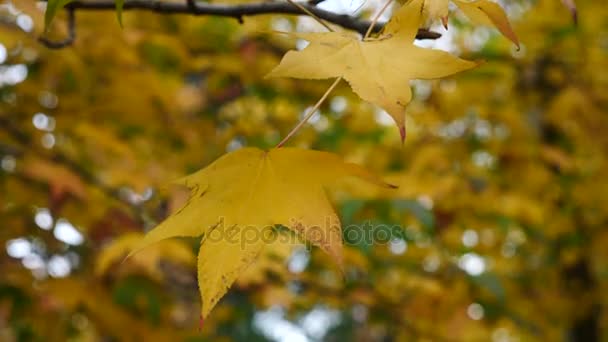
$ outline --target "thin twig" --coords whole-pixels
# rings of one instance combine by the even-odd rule
[[[287,0],[287,2],[300,9],[305,13],[312,17],[313,18],[319,23],[327,29],[328,31],[333,32],[333,29],[330,27],[323,21],[317,16],[301,4],[292,0]]]
[[[575,25],[575,26],[578,25],[578,16],[576,4],[574,0],[562,0],[562,3],[568,8],[571,13],[572,18]]]
[[[53,41],[43,36],[39,37],[38,39],[42,44],[51,49],[60,49],[66,47],[70,45],[75,41],[76,35],[75,13],[75,9],[67,7],[66,9],[68,14],[68,36],[63,40],[57,41]]]
[[[186,3],[189,8],[193,10],[196,10],[197,6],[196,4],[196,0],[186,0]]]
[[[371,34],[379,19],[383,13],[388,7],[392,2],[392,0],[388,0],[378,13],[373,19],[368,28],[363,38],[363,40],[367,39]]]
[[[268,2],[226,5],[203,2],[197,2],[194,9],[185,2],[171,2],[152,0],[126,0],[123,7],[123,11],[136,10],[149,11],[164,15],[181,14],[186,14],[198,16],[208,15],[230,17],[237,19],[246,16],[265,15],[269,14],[302,15],[302,10],[286,2]],[[325,21],[347,29],[352,30],[364,35],[370,26],[370,21],[360,19],[354,16],[339,14],[325,10],[301,1],[301,5],[321,19]],[[74,10],[97,11],[115,11],[115,0],[77,0],[69,3],[66,7]],[[425,29],[419,29],[416,39],[438,39],[441,34]],[[385,24],[375,24],[371,32],[379,32]]]
[[[329,95],[342,79],[342,77],[338,77],[334,82],[327,90],[324,94],[317,102],[309,111],[305,116],[281,141],[281,142],[277,144],[276,148],[280,148],[310,119]]]
[[[279,148],[283,146],[314,114],[336,86],[341,81],[343,77],[338,77],[334,82],[327,90],[324,94],[319,100],[313,107],[298,124],[294,127],[276,147]],[[392,0],[388,0],[379,12],[373,19],[368,28],[363,38],[363,40],[369,37],[378,20],[382,14],[388,7],[392,2]],[[286,1],[292,2],[291,0]]]

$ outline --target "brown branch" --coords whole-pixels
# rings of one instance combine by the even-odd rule
[[[76,38],[75,19],[75,10],[72,8],[67,8],[68,16],[68,36],[64,40],[58,41],[52,41],[47,38],[43,36],[38,38],[39,42],[40,42],[47,47],[53,49],[58,49],[63,48],[72,44]]]
[[[206,3],[196,3],[192,0],[187,0],[183,2],[166,2],[154,0],[126,0],[123,7],[123,11],[136,10],[149,11],[164,15],[175,14],[186,14],[198,16],[207,15],[230,17],[241,21],[244,16],[266,15],[271,14],[306,15],[303,11],[287,2],[270,2],[229,5]],[[355,31],[364,36],[371,22],[367,20],[362,20],[353,16],[335,13],[318,8],[314,5],[319,2],[314,0],[310,2],[299,2],[302,6],[321,19],[349,30]],[[66,5],[67,11],[86,10],[115,10],[115,0],[91,0],[87,1],[77,0]],[[441,34],[425,29],[419,29],[416,38],[421,39],[438,39]],[[70,32],[70,37],[63,42],[54,42],[49,46],[47,41],[42,43],[50,47],[61,47],[68,45],[72,42],[75,35]],[[379,32],[385,23],[374,24],[373,32]],[[61,46],[61,43],[68,43]]]

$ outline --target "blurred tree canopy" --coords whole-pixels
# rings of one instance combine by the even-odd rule
[[[168,239],[123,261],[124,257],[144,234],[181,206],[189,195],[168,186],[170,181],[200,169],[227,152],[246,146],[268,149],[276,145],[322,95],[331,82],[264,78],[286,51],[303,43],[270,31],[322,31],[322,27],[310,17],[279,14],[245,17],[198,16],[134,10],[126,3],[120,27],[113,11],[77,10],[72,28],[69,11],[59,11],[44,39],[56,42],[70,40],[63,49],[49,49],[37,40],[44,32],[44,2],[12,0],[0,4],[0,341],[266,341],[599,341],[608,339],[608,117],[608,6],[600,1],[578,0],[578,24],[574,24],[568,8],[556,0],[501,0],[522,45],[519,51],[495,29],[475,26],[459,13],[451,15],[447,32],[439,23],[429,29],[442,34],[440,39],[416,41],[421,46],[445,49],[468,60],[486,60],[480,67],[446,79],[412,82],[414,97],[407,109],[408,136],[403,145],[388,113],[358,98],[343,81],[288,145],[334,152],[400,186],[390,194],[344,181],[327,191],[342,221],[344,244],[344,272],[319,248],[304,245],[280,246],[268,250],[241,276],[203,324],[199,324],[200,302],[196,278],[196,257],[200,242],[195,239]],[[384,2],[327,0],[314,5],[333,13],[354,13],[368,20]]]

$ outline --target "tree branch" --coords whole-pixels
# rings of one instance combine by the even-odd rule
[[[231,17],[240,21],[243,16],[250,16],[272,14],[307,15],[300,9],[287,2],[270,2],[229,5],[206,3],[196,3],[192,0],[187,0],[183,2],[166,2],[154,0],[126,0],[123,7],[123,11],[132,10],[138,10],[149,11],[161,14],[188,14],[197,16],[204,15]],[[323,20],[364,35],[371,22],[367,20],[362,20],[350,15],[339,14],[324,10],[313,5],[318,1],[300,2],[302,6]],[[77,0],[66,5],[67,10],[115,10],[115,0],[91,0],[87,1]],[[438,39],[441,34],[425,29],[419,29],[416,39]],[[380,22],[374,26],[373,32],[379,32],[385,24]]]
[[[52,41],[47,38],[43,36],[38,38],[39,42],[40,42],[47,47],[53,49],[58,49],[63,48],[72,44],[76,37],[75,10],[72,8],[67,8],[68,16],[68,37],[63,40],[59,41]]]

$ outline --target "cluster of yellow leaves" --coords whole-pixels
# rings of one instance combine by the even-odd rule
[[[572,323],[571,314],[585,312],[580,303],[606,301],[606,235],[601,228],[606,220],[606,139],[603,130],[608,89],[605,75],[606,51],[602,38],[604,13],[600,3],[582,5],[583,22],[576,33],[567,30],[569,21],[558,0],[540,0],[517,29],[526,37],[526,49],[514,60],[502,51],[483,53],[491,61],[468,77],[422,84],[433,88],[429,96],[411,104],[408,118],[409,142],[400,150],[395,139],[384,128],[379,142],[362,139],[365,133],[376,132],[374,116],[368,104],[342,93],[350,102],[338,121],[328,109],[320,119],[330,119],[327,134],[334,134],[336,125],[349,131],[336,145],[325,144],[312,135],[299,134],[298,145],[331,146],[348,160],[394,172],[395,198],[416,198],[423,194],[438,222],[430,240],[407,239],[407,253],[395,255],[382,245],[375,245],[371,256],[350,245],[343,250],[347,279],[356,266],[355,286],[327,288],[327,261],[324,253],[315,253],[307,271],[298,274],[305,291],[295,291],[300,306],[282,306],[291,310],[322,303],[349,311],[365,304],[375,323],[358,325],[383,337],[382,329],[401,331],[396,340],[436,339],[489,340],[497,328],[510,330],[514,340],[558,340]],[[64,50],[51,66],[41,62],[42,75],[55,76],[31,79],[27,90],[19,90],[20,97],[44,85],[61,97],[59,110],[48,112],[58,118],[58,133],[76,140],[73,156],[94,155],[87,162],[109,183],[137,188],[156,184],[141,168],[160,165],[168,170],[153,179],[167,179],[189,167],[193,161],[204,163],[225,147],[228,138],[244,136],[246,144],[256,143],[249,138],[273,125],[276,133],[277,121],[264,118],[274,113],[258,94],[248,93],[221,109],[238,123],[249,133],[232,129],[218,137],[214,125],[193,120],[173,104],[167,118],[142,98],[151,93],[156,75],[128,47],[117,45],[121,34],[84,13],[79,26],[79,40],[89,35],[95,44],[77,46],[76,51],[88,61],[105,60],[76,68],[78,85],[100,83],[88,74],[94,70],[108,79],[107,86],[97,87],[85,96],[75,96],[52,85],[53,78],[63,85],[62,70],[79,58],[64,59],[69,49]],[[85,311],[96,329],[125,333],[130,339],[162,339],[144,324],[137,330],[137,314],[126,316],[123,308],[105,309],[111,302],[112,280],[95,286],[82,281],[80,301],[68,301],[80,292],[68,285],[49,287],[48,298],[66,299],[65,310],[49,312],[32,308],[36,328],[49,324],[48,316]],[[504,308],[498,307],[500,319],[474,321],[466,317],[466,307],[473,301],[484,304],[493,300],[474,284],[482,277],[463,277],[454,272],[453,260],[464,253],[476,252],[488,260],[488,274],[497,274],[509,297]],[[265,254],[275,246],[266,245],[256,261],[237,281],[259,308],[278,304],[278,289],[290,290],[254,272],[257,267],[273,272],[280,267],[265,255],[271,254],[283,261],[289,253],[289,248]],[[561,269],[590,254],[599,290],[580,292],[562,288]],[[36,171],[40,164],[17,159],[17,170],[29,178],[64,190],[57,192],[77,194],[79,175],[52,177]],[[90,184],[86,183],[86,203],[77,212],[71,207],[62,208],[61,215],[80,221],[88,233],[96,233],[90,222],[99,216],[91,212],[112,204],[93,197]],[[268,67],[257,65],[238,65],[241,55],[230,53],[215,58],[235,70],[230,74],[249,87]],[[3,190],[2,205],[19,202],[44,206],[44,199],[33,197],[27,183],[13,179]],[[119,276],[131,265],[150,273],[152,252],[164,249],[160,244],[142,251],[121,265]],[[538,127],[529,123],[541,110],[543,125],[550,124],[562,137],[557,144],[538,137]],[[207,325],[231,315],[231,326],[236,325],[245,304],[217,307]],[[17,225],[3,218],[6,229],[1,233],[10,238],[33,227],[40,236],[29,215]],[[448,125],[451,119],[468,127],[462,136],[439,137],[431,129]],[[297,101],[289,102],[295,93],[283,89],[279,98],[288,110],[279,110],[285,120],[297,118]],[[34,95],[19,104],[17,112],[26,112],[25,123],[31,129],[30,115],[38,111]],[[464,229],[478,231],[480,244],[466,249],[461,240]],[[563,239],[588,229],[593,229],[578,246],[561,247]],[[179,153],[160,144],[173,140],[175,130],[188,142]],[[471,157],[481,149],[494,159],[492,167],[477,166]],[[189,50],[198,51],[202,40],[211,47],[212,40],[184,38],[176,33],[173,41],[187,41]],[[123,133],[125,122],[145,129],[136,140],[126,138]],[[164,74],[158,92],[174,96],[172,75]],[[476,123],[490,122],[491,137],[476,138]],[[135,83],[140,92],[137,97],[129,96],[136,67],[146,77]],[[406,228],[420,223],[400,213],[390,212]],[[547,75],[550,86],[519,87]],[[365,208],[362,218],[383,219],[373,208]],[[314,82],[300,82],[297,90],[304,96],[318,91],[304,89]],[[260,292],[272,294],[274,301],[260,306]],[[139,165],[137,170],[109,158],[105,154]],[[117,60],[127,60],[126,54],[134,65],[127,68],[117,67]],[[155,37],[154,42],[173,51],[176,46]],[[439,269],[418,274],[427,261]],[[213,98],[206,89],[191,98]],[[93,29],[86,32],[86,25],[104,27],[104,35]],[[512,222],[504,225],[491,217],[497,215]],[[532,336],[524,335],[528,324],[535,327]],[[100,263],[111,248],[96,255]],[[155,34],[152,24],[141,33]],[[65,141],[58,141],[57,149],[66,150]],[[83,259],[82,269],[88,269],[90,258]],[[547,38],[549,29],[560,37]],[[54,320],[50,330],[56,331],[59,324]],[[7,263],[3,262],[2,274],[7,274]],[[32,286],[28,277],[21,287]],[[152,40],[139,33],[143,43]],[[497,134],[507,128],[509,137]],[[221,80],[221,73],[211,71],[212,75]],[[94,234],[87,234],[87,241],[95,240]],[[97,98],[96,103],[86,102],[86,98]],[[509,250],[516,242],[517,254]],[[124,248],[114,260],[120,262]],[[374,286],[366,285],[368,279],[374,279]],[[250,69],[246,79],[241,69]],[[162,122],[160,129],[149,124]],[[3,299],[0,311],[7,310]],[[76,122],[88,122],[87,128]],[[145,264],[138,264],[140,254]]]
[[[198,261],[198,278],[202,301],[202,315],[204,319],[235,280],[257,257],[262,249],[276,238],[273,225],[282,224],[325,251],[341,266],[342,262],[342,234],[339,220],[326,197],[324,187],[346,176],[354,176],[376,185],[391,187],[357,165],[343,162],[338,156],[323,152],[288,148],[279,148],[268,151],[247,148],[225,155],[204,169],[179,181],[191,189],[191,196],[187,204],[146,235],[134,252],[161,240],[177,236],[202,237]],[[360,97],[385,109],[397,123],[403,140],[405,136],[405,106],[411,101],[412,95],[409,83],[411,79],[432,79],[444,77],[475,67],[477,63],[460,59],[444,51],[416,47],[413,42],[426,12],[433,16],[442,13],[437,6],[444,3],[414,0],[398,9],[379,37],[361,40],[355,36],[339,32],[317,33],[295,33],[291,35],[309,41],[310,45],[301,51],[287,53],[281,62],[268,76],[313,79],[343,77]],[[483,0],[472,3],[462,3],[460,7],[472,17],[479,17],[479,12],[485,13],[500,29],[510,26],[499,6]],[[430,9],[424,11],[427,2]]]
[[[384,108],[392,117],[398,126],[402,141],[405,137],[405,106],[411,101],[412,95],[409,82],[414,79],[435,79],[445,77],[475,67],[478,63],[462,60],[444,51],[417,47],[413,43],[418,29],[421,25],[425,16],[434,19],[438,17],[447,18],[448,0],[414,0],[401,7],[387,24],[380,36],[369,39],[360,40],[357,36],[340,32],[316,33],[291,33],[292,36],[309,41],[309,45],[301,51],[289,51],[278,66],[267,77],[290,77],[306,79],[323,79],[337,77],[342,77],[348,81],[354,91],[363,99]],[[473,21],[484,25],[493,24],[506,36],[519,46],[518,40],[503,10],[498,4],[485,0],[469,2],[457,0],[458,7]]]
[[[452,2],[474,23],[478,25],[494,26],[504,35],[519,47],[519,41],[509,22],[504,10],[497,3],[487,0],[475,0],[471,1],[463,0],[453,0]],[[429,22],[433,22],[439,18],[447,30],[448,26],[448,10],[449,0],[425,0],[424,13]]]

